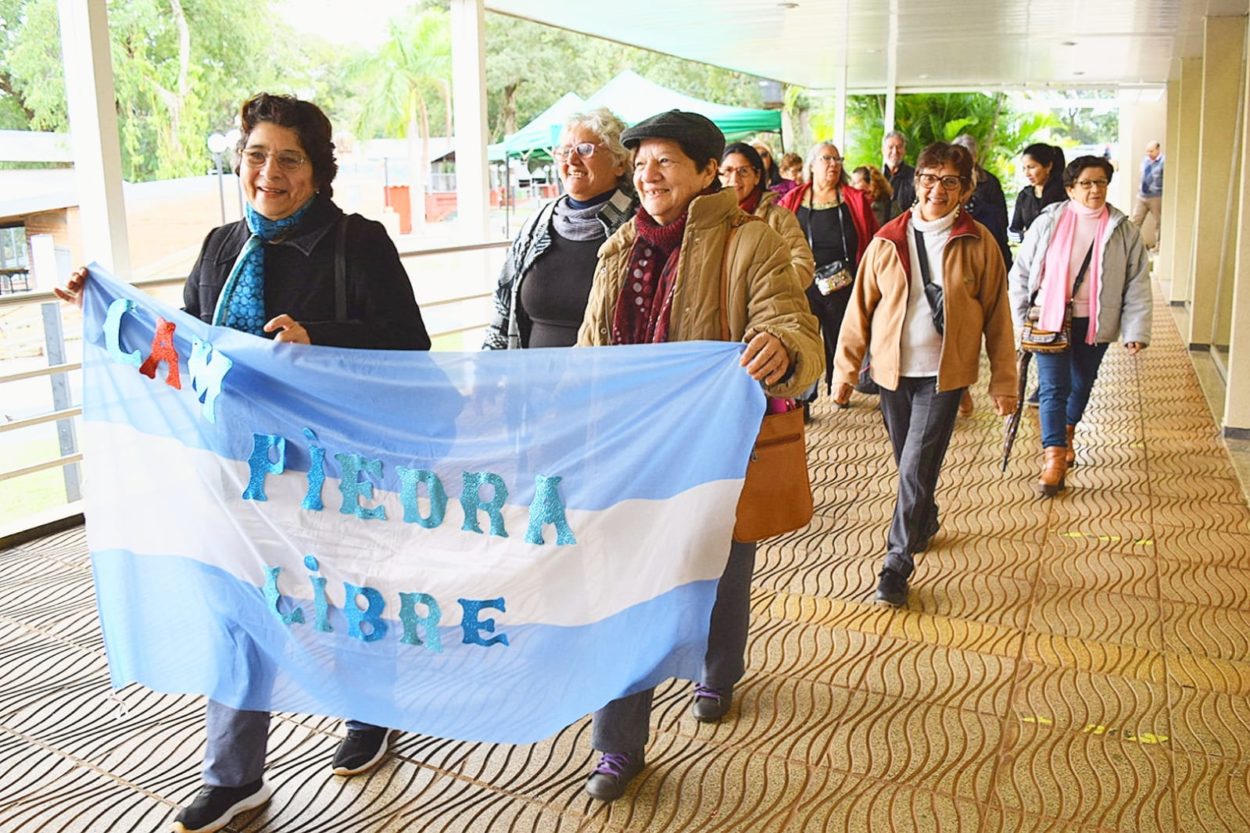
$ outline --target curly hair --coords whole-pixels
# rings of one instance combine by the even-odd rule
[[[241,136],[236,148],[236,156],[240,157],[247,144],[251,132],[261,123],[267,122],[293,130],[297,136],[302,150],[312,164],[314,184],[317,190],[328,198],[333,195],[332,182],[337,173],[338,167],[335,157],[331,122],[322,110],[314,104],[289,95],[275,95],[261,92],[244,102],[240,110],[240,122]],[[239,173],[239,164],[236,160],[235,173]]]
[[[621,143],[621,135],[627,125],[607,107],[598,107],[585,112],[572,113],[565,121],[564,131],[583,129],[595,134],[601,138],[605,147],[617,163],[623,167],[624,173],[619,177],[618,187],[632,188],[631,160],[632,152]]]
[[[918,156],[915,166],[916,174],[918,178],[923,170],[939,168],[948,163],[954,167],[959,173],[960,177],[969,188],[973,181],[973,175],[974,163],[972,155],[966,148],[960,145],[937,142],[925,147]]]
[[[1112,180],[1114,169],[1110,162],[1102,157],[1088,155],[1077,157],[1064,168],[1062,179],[1065,189],[1074,187],[1082,171],[1088,168],[1098,168],[1105,173],[1108,183]]]

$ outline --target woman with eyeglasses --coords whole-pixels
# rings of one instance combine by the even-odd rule
[[[522,226],[506,257],[495,292],[495,311],[482,348],[487,349],[512,349],[534,347],[567,347],[575,344],[592,283],[599,247],[623,224],[633,217],[638,204],[630,182],[629,153],[619,140],[625,124],[605,107],[569,116],[553,154],[565,194],[543,207]]]
[[[860,269],[841,331],[835,363],[836,401],[848,401],[866,351],[872,354],[872,376],[880,390],[880,406],[899,474],[896,501],[876,593],[876,601],[897,607],[906,604],[915,553],[924,551],[939,528],[936,486],[963,392],[977,380],[982,339],[992,368],[989,389],[998,415],[1011,414],[1016,400],[1016,362],[1004,262],[993,234],[961,209],[973,190],[973,158],[965,148],[937,142],[925,148],[917,159],[914,180],[917,203],[881,228],[871,242]]]
[[[808,182],[792,190],[782,198],[781,205],[795,214],[813,252],[816,278],[807,285],[806,294],[812,311],[820,321],[826,359],[825,386],[831,392],[834,357],[840,328],[851,294],[851,286],[859,263],[878,224],[868,195],[851,185],[838,148],[830,142],[821,142],[814,147],[807,158]],[[813,401],[820,392],[818,387],[810,397]]]
[[[428,350],[431,344],[407,274],[384,226],[357,215],[347,215],[332,201],[332,182],[337,172],[330,120],[317,105],[291,97],[261,93],[241,105],[237,171],[246,201],[243,219],[210,231],[184,287],[185,311],[208,323],[287,343],[375,349]],[[178,833],[205,833],[223,828],[236,816],[268,803],[271,790],[263,775],[271,715],[268,711],[238,708],[210,699],[207,705],[203,786],[192,802],[180,810],[171,828]],[[391,729],[351,720],[330,766],[333,773],[347,777],[369,771],[386,757]],[[222,634],[257,681],[270,675],[241,625],[236,632]],[[79,306],[86,271],[79,269],[56,295]],[[253,700],[267,700],[267,693],[250,689],[242,694]]]
[[[806,286],[812,281],[814,262],[811,250],[793,213],[779,205],[777,193],[765,189],[766,184],[763,163],[755,147],[736,141],[726,146],[719,170],[720,182],[724,188],[733,190],[743,211],[761,218],[781,236],[790,250],[792,264],[802,284]]]
[[[1067,470],[1075,465],[1074,432],[1082,418],[1106,350],[1112,341],[1121,340],[1130,356],[1149,345],[1153,305],[1147,254],[1136,225],[1106,200],[1114,169],[1103,157],[1080,156],[1067,165],[1061,174],[1068,200],[1045,207],[1026,232],[1010,276],[1011,303],[1017,326],[1022,326],[1031,305],[1040,306],[1039,329],[1059,331],[1070,314],[1069,348],[1061,352],[1034,354],[1038,370],[1043,468],[1034,490],[1041,496],[1052,497],[1065,488]]]

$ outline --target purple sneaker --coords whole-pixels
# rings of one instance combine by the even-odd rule
[[[646,766],[642,750],[634,753],[604,753],[594,771],[586,783],[586,792],[593,798],[607,802],[616,800],[624,794],[628,783]]]
[[[699,683],[695,688],[692,712],[695,718],[701,722],[713,723],[718,722],[727,714],[732,702],[732,687],[725,689],[719,689]]]

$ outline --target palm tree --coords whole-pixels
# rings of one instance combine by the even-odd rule
[[[427,9],[389,22],[390,37],[375,53],[362,63],[361,72],[369,93],[363,108],[359,126],[361,135],[394,135],[402,131],[409,143],[410,191],[414,228],[425,223],[425,181],[429,167],[430,109],[428,101],[431,96],[441,98],[445,118],[446,136],[452,136],[451,112],[451,44],[449,15],[443,10]]]

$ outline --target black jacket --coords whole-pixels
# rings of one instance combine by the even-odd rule
[[[1009,272],[1012,265],[1012,257],[1007,238],[1007,207],[1004,193],[998,178],[979,166],[975,170],[977,182],[973,194],[964,207],[971,216],[989,230],[998,244],[1006,268]]]
[[[1040,198],[1035,194],[1032,185],[1026,185],[1019,193],[1016,200],[1013,218],[1008,230],[1022,238],[1024,234],[1045,207],[1051,204],[1064,201],[1068,198],[1059,176],[1053,173],[1043,187],[1043,192]]]
[[[286,313],[307,329],[312,344],[354,348],[428,350],[431,344],[408,277],[394,245],[381,224],[359,216],[351,217],[345,241],[346,262],[347,320],[335,321],[335,225],[343,213],[329,198],[318,198],[293,237],[264,246],[265,306],[267,318]],[[244,220],[216,228],[209,233],[184,288],[184,310],[210,324],[217,302],[234,263],[250,235]]]
[[[883,163],[882,170],[884,175],[890,182],[893,193],[890,210],[890,218],[896,217],[915,203],[916,199],[914,180],[916,170],[905,162],[900,162],[898,167],[892,171]]]

